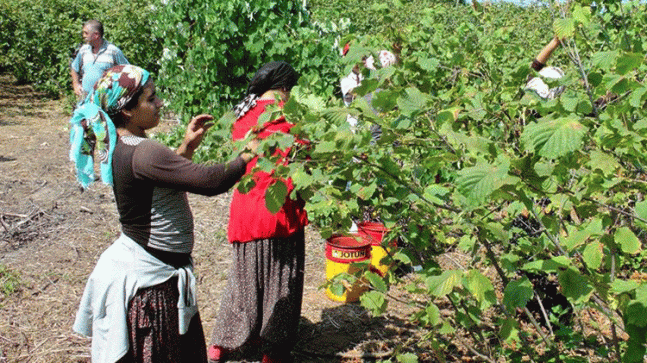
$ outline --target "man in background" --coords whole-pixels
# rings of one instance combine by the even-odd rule
[[[91,92],[95,84],[103,75],[104,71],[116,65],[129,63],[120,49],[103,38],[103,27],[102,23],[96,20],[90,20],[85,23],[82,29],[83,38],[85,44],[80,47],[74,59],[71,64],[71,71],[72,85],[77,98],[82,99]]]

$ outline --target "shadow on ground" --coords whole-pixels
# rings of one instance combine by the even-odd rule
[[[374,361],[380,359],[386,359],[391,356],[395,347],[400,343],[408,338],[415,329],[410,323],[398,317],[387,315],[379,317],[374,317],[366,310],[358,304],[342,304],[335,307],[323,309],[320,322],[314,323],[302,317],[300,324],[299,340],[293,352],[298,362],[365,361]]]

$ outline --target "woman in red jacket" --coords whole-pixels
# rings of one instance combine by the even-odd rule
[[[303,200],[286,198],[284,206],[276,213],[269,212],[265,204],[265,193],[268,187],[278,181],[269,172],[255,171],[253,175],[255,186],[245,194],[235,189],[231,205],[228,238],[233,248],[233,261],[230,271],[227,289],[222,299],[219,314],[208,351],[209,359],[213,362],[224,362],[230,352],[246,350],[249,346],[258,349],[263,353],[263,362],[291,362],[290,350],[295,344],[301,308],[303,287],[305,246],[304,229],[308,222]],[[232,135],[234,140],[242,140],[251,129],[257,130],[258,119],[268,106],[281,99],[279,106],[289,98],[290,91],[297,81],[300,75],[286,62],[270,62],[260,68],[250,82],[245,99],[233,109],[237,118],[233,126]],[[275,120],[267,122],[257,132],[261,140],[276,132],[288,133],[292,125],[282,116]],[[258,161],[256,157],[246,166],[246,174],[250,174]],[[281,181],[287,183],[288,196],[294,187],[290,179]],[[289,150],[278,150],[279,156],[286,157]]]

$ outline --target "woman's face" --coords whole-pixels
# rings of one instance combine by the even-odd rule
[[[149,81],[145,86],[142,93],[139,98],[136,107],[131,110],[124,111],[129,115],[128,125],[129,124],[142,132],[158,125],[160,118],[160,111],[163,106],[163,101],[157,96],[154,83],[153,81]]]

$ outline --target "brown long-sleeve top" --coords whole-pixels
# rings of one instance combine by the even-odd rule
[[[193,228],[193,218],[188,202],[186,192],[212,196],[225,192],[233,186],[245,172],[246,164],[240,156],[229,163],[210,166],[206,166],[194,163],[153,140],[129,135],[120,137],[114,150],[112,163],[114,184],[113,188],[123,232],[154,255],[166,262],[175,265],[182,264],[189,260],[194,241]]]

